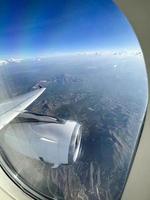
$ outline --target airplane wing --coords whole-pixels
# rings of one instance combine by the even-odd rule
[[[19,114],[32,103],[43,93],[46,88],[40,88],[25,94],[21,95],[6,102],[0,104],[0,130],[4,127],[10,122]]]

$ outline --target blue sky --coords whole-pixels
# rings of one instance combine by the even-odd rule
[[[1,1],[0,12],[0,58],[17,57],[27,57],[49,55],[55,53],[73,52],[105,50],[124,49],[137,49],[139,46],[135,35],[129,23],[117,6],[110,0],[19,0],[8,1]]]

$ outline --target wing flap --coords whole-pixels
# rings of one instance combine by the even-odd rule
[[[10,122],[19,114],[32,103],[44,92],[45,88],[41,88],[30,92],[23,95],[17,96],[19,97],[14,98],[11,100],[4,103],[0,104],[0,130]]]

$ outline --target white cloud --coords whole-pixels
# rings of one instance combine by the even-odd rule
[[[119,66],[115,64],[114,63],[113,67],[116,68]]]
[[[11,58],[7,60],[11,63],[19,63],[23,60],[21,59],[15,58]]]
[[[0,66],[5,65],[11,63],[19,63],[24,60],[16,58],[11,58],[9,59],[4,59],[0,60]]]
[[[8,61],[6,60],[0,60],[0,66],[8,64]]]

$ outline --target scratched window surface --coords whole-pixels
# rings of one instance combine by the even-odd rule
[[[35,198],[41,199],[74,200],[120,200],[136,150],[145,116],[148,95],[147,84],[147,77],[143,55],[134,31],[124,15],[111,0],[66,0],[44,1],[25,0],[21,1],[2,1],[0,11],[0,105],[0,158],[1,166],[6,173],[22,189]]]

